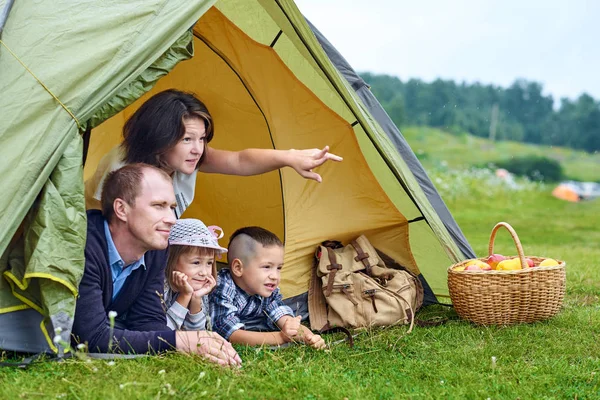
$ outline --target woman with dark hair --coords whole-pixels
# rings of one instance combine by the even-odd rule
[[[321,182],[321,176],[311,170],[330,160],[341,161],[342,158],[328,152],[329,148],[300,150],[250,149],[239,151],[218,150],[208,146],[214,135],[212,118],[205,105],[192,94],[170,89],[154,95],[141,106],[127,121],[123,129],[124,141],[112,150],[101,160],[94,176],[84,183],[87,209],[100,208],[100,195],[104,178],[108,173],[126,164],[141,162],[156,166],[162,169],[172,177],[177,203],[176,215],[179,219],[194,197],[196,174],[198,170],[205,172],[247,176],[260,174],[288,166],[293,168],[303,177]]]

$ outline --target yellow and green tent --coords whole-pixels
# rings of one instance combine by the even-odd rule
[[[328,163],[318,169],[324,183],[305,180],[289,168],[250,178],[199,173],[195,200],[184,215],[223,227],[227,235],[245,225],[260,225],[275,232],[285,241],[286,251],[281,287],[286,298],[302,297],[308,289],[314,248],[323,240],[334,239],[344,242],[364,233],[376,247],[419,275],[426,288],[426,302],[447,301],[446,267],[474,253],[405,140],[383,110],[367,86],[329,42],[305,19],[292,0],[132,0],[19,2],[0,0],[0,348],[23,351],[62,351],[52,340],[57,334],[68,343],[80,277],[83,273],[86,221],[83,182],[93,174],[102,156],[121,141],[121,128],[128,117],[151,95],[171,87],[195,93],[209,108],[215,123],[214,147],[231,150],[250,148],[321,148],[328,144],[332,152],[345,158],[342,163]]]

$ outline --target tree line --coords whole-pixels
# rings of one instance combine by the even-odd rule
[[[396,77],[369,73],[361,73],[362,77],[397,126],[424,125],[441,128],[454,133],[467,132],[477,136],[486,137],[496,140],[511,140],[538,144],[562,146],[593,152],[600,150],[600,103],[588,94],[583,94],[575,100],[562,97],[556,107],[552,95],[543,95],[543,84],[518,78],[508,89],[492,85],[457,83],[451,80],[438,79],[430,83],[417,79],[411,79],[405,82]]]

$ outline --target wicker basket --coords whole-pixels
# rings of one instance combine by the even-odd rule
[[[538,266],[546,258],[540,257],[527,257],[534,261],[535,267],[528,268],[521,243],[514,229],[508,223],[500,222],[493,229],[490,237],[489,248],[489,255],[493,254],[494,242],[498,228],[503,227],[509,231],[517,248],[518,254],[523,269],[511,271],[496,270],[488,271],[456,271],[452,268],[466,264],[469,260],[454,264],[448,270],[448,284],[451,299],[457,313],[462,318],[478,324],[487,325],[507,325],[519,323],[529,323],[550,318],[557,314],[561,307],[564,298],[566,278],[565,271],[566,262],[557,260],[560,265],[552,266]]]

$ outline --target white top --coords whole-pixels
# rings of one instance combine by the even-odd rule
[[[177,302],[176,300],[179,294],[171,290],[165,282],[164,301],[167,308],[166,314],[168,327],[173,330],[185,330],[189,331],[212,330],[210,319],[208,296],[202,296],[202,309],[196,314],[191,314],[188,309]]]
[[[87,189],[91,189],[94,199],[99,202],[101,196],[102,188],[105,179],[108,173],[120,168],[125,165],[124,159],[125,157],[120,145],[117,145],[100,160],[95,176],[86,181],[86,194],[90,193]],[[194,199],[197,170],[190,175],[175,171],[172,176],[173,184],[177,205],[175,213],[178,220]],[[87,188],[90,185],[95,185],[91,188]]]

